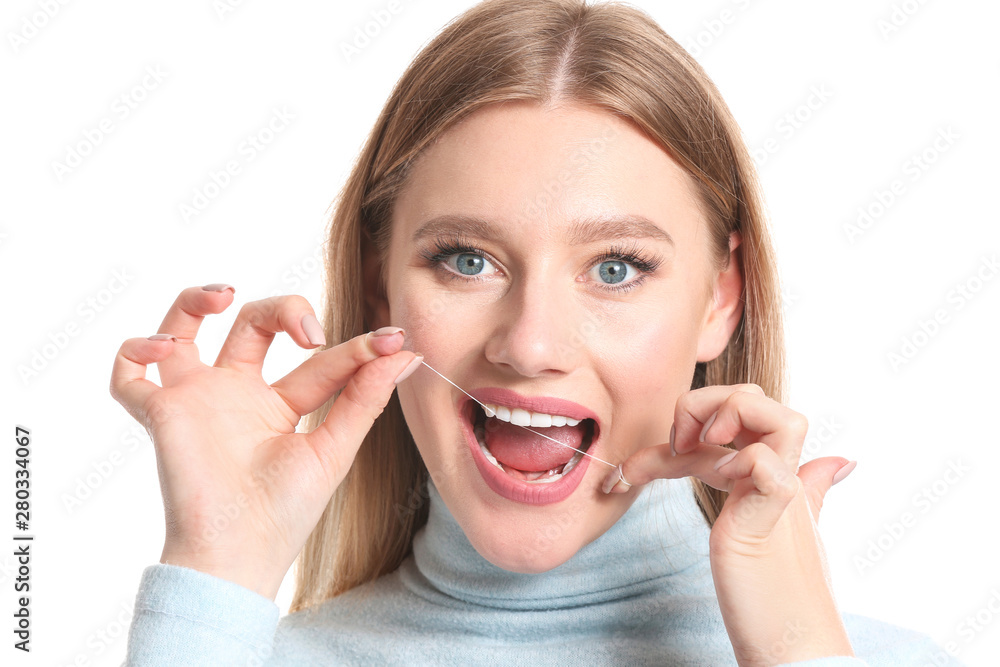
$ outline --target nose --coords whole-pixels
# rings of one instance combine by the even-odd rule
[[[585,313],[576,305],[570,288],[560,289],[551,282],[536,278],[532,281],[524,280],[494,305],[496,326],[486,345],[485,356],[491,363],[504,367],[524,377],[540,377],[565,375],[579,366],[587,335],[593,330]]]

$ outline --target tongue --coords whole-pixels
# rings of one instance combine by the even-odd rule
[[[487,447],[498,462],[508,467],[527,472],[548,471],[564,465],[576,454],[573,450],[544,438],[521,427],[491,417],[486,420],[485,429],[485,442]],[[576,449],[580,449],[583,441],[585,421],[575,426],[552,427],[536,429],[547,436]]]

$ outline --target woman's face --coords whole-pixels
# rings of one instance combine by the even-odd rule
[[[541,572],[559,565],[610,527],[632,503],[637,493],[604,495],[600,487],[611,467],[573,452],[570,445],[616,465],[641,448],[668,442],[676,399],[690,387],[696,361],[711,360],[723,350],[738,319],[740,281],[738,260],[723,274],[713,269],[705,219],[691,179],[671,158],[630,123],[605,112],[577,105],[550,110],[531,103],[520,102],[484,107],[441,136],[416,162],[394,209],[384,297],[369,294],[370,316],[376,326],[397,325],[407,330],[407,348],[424,354],[426,362],[484,403],[500,406],[496,418],[424,366],[397,388],[406,421],[439,492],[477,551],[493,564],[516,572]],[[562,445],[515,426],[522,420]]]

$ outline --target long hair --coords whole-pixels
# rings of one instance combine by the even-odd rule
[[[696,61],[641,10],[616,2],[588,6],[585,0],[485,0],[454,19],[417,55],[395,86],[331,211],[325,259],[326,283],[322,319],[329,347],[366,332],[363,290],[362,242],[370,242],[383,256],[388,244],[392,208],[410,167],[422,150],[458,121],[485,105],[508,100],[531,100],[544,105],[562,101],[582,103],[632,121],[693,176],[706,216],[717,268],[727,266],[730,232],[740,232],[744,307],[741,321],[722,354],[713,361],[696,363],[691,389],[718,384],[757,383],[774,401],[785,402],[785,357],[778,277],[754,164],[739,128],[717,89]],[[405,422],[395,393],[362,444],[350,470],[332,498],[298,558],[292,612],[305,609],[395,570],[411,551],[413,535],[427,521],[427,472]],[[707,523],[713,526],[727,494],[692,478],[693,493]],[[310,431],[323,422],[333,399],[306,418]]]

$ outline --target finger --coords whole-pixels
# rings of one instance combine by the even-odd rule
[[[675,404],[672,442],[677,453],[685,453],[695,448],[700,441],[699,436],[714,413],[727,398],[738,391],[765,396],[763,389],[756,384],[739,384],[737,385],[713,385],[689,391],[680,396]],[[756,440],[750,440],[745,442],[735,443],[744,446]],[[715,444],[726,444],[715,441]]]
[[[365,436],[383,410],[396,386],[395,382],[398,377],[405,377],[418,365],[424,357],[405,350],[392,355],[379,357],[361,367],[346,384],[343,390],[335,401],[323,423],[307,435],[307,440],[334,477],[343,478]]]
[[[144,406],[152,394],[159,390],[159,386],[145,378],[147,366],[152,363],[156,363],[170,355],[176,345],[175,341],[168,338],[153,340],[146,338],[133,338],[125,341],[120,348],[114,362],[110,382],[110,391],[113,398],[117,401],[140,423],[145,425]]]
[[[804,415],[763,395],[737,390],[727,397],[709,419],[699,436],[703,442],[714,444],[734,443],[737,449],[741,449],[751,443],[735,442],[742,431],[757,436],[754,441],[763,442],[777,452],[788,467],[794,470],[797,466],[808,427],[808,421]]]
[[[286,295],[249,302],[242,307],[216,359],[215,366],[234,368],[241,367],[245,370],[258,372],[262,369],[266,353],[277,332],[286,332],[300,347],[311,349],[325,343],[324,334],[311,306],[304,297],[297,295]]]
[[[180,293],[162,321],[157,332],[175,336],[179,345],[174,345],[174,350],[169,356],[158,363],[161,378],[165,385],[178,374],[200,363],[197,347],[193,344],[200,326],[206,315],[221,313],[232,303],[235,288],[222,284],[210,284],[203,287],[193,287],[185,289]]]
[[[313,355],[298,367],[271,385],[272,387],[298,415],[303,416],[320,407],[338,390],[365,364],[381,356],[394,354],[402,348],[405,332],[397,327],[386,327],[375,332],[360,336]]]
[[[734,497],[734,491],[742,480],[750,480],[753,488],[747,493],[735,498],[738,508],[734,512],[734,518],[748,535],[763,538],[769,535],[791,501],[803,485],[798,476],[788,468],[771,447],[764,443],[754,443],[729,455],[728,460],[718,467],[718,471],[733,481],[730,498]]]
[[[813,519],[818,523],[819,514],[822,508],[826,494],[832,486],[842,480],[854,470],[857,462],[849,460],[843,457],[824,457],[809,461],[801,466],[797,473],[804,485]]]
[[[668,444],[662,444],[641,449],[632,455],[617,469],[610,471],[605,478],[602,489],[606,493],[624,493],[658,479],[695,476],[716,489],[728,490],[732,483],[729,478],[717,472],[713,466],[720,457],[733,451],[729,448],[713,445],[699,445],[694,451],[681,455],[673,455]],[[624,477],[624,483],[619,477]]]

